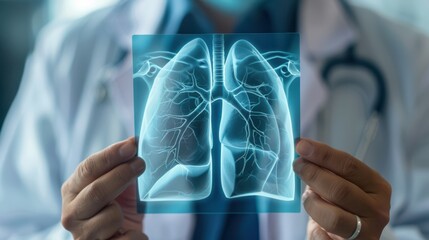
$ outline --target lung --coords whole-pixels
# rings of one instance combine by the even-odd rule
[[[224,87],[222,113],[219,136],[221,144],[221,182],[226,197],[233,198],[253,195],[262,196],[283,200],[290,200],[294,199],[295,185],[292,170],[292,164],[294,156],[294,146],[290,113],[288,103],[281,80],[273,69],[254,46],[247,41],[239,40],[231,47],[225,63],[224,78]]]
[[[210,114],[211,110],[210,104],[212,83],[210,55],[207,45],[202,39],[197,38],[186,44],[160,71],[156,77],[148,98],[140,131],[139,146],[139,154],[146,162],[146,170],[139,179],[139,188],[140,199],[144,201],[176,201],[197,200],[205,198],[210,194],[212,185],[212,162],[211,158],[212,138]]]
[[[223,76],[212,76],[212,64],[208,47],[202,39],[198,38],[189,42],[160,69],[156,76],[147,100],[139,135],[139,154],[146,162],[146,170],[139,179],[139,196],[141,201],[186,201],[203,199],[209,196],[212,190],[212,163],[211,150],[213,146],[211,119],[211,104],[214,99],[213,77],[221,80],[216,84],[216,95],[221,88],[221,95],[216,97],[221,99],[222,105],[219,134],[221,155],[220,163],[221,173],[221,185],[226,198],[234,198],[248,196],[262,196],[282,200],[293,200],[295,191],[295,178],[292,172],[292,164],[294,156],[294,145],[290,112],[282,81],[270,64],[250,42],[242,40],[236,41],[231,48],[225,61],[222,56],[215,73]]]

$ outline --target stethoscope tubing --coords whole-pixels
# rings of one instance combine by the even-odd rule
[[[386,84],[384,76],[378,67],[372,62],[366,59],[360,58],[355,54],[355,46],[351,45],[347,50],[344,56],[335,58],[328,61],[327,62],[322,70],[322,76],[325,82],[333,87],[329,80],[330,75],[336,67],[358,67],[367,70],[374,78],[376,88],[377,88],[375,101],[372,106],[370,106],[371,112],[365,124],[358,144],[354,154],[357,159],[364,160],[370,146],[374,140],[378,132],[380,118],[384,110],[386,102]]]

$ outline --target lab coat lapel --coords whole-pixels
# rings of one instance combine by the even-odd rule
[[[112,99],[112,103],[114,106],[118,115],[121,120],[123,126],[126,130],[127,134],[132,135],[134,134],[133,106],[133,94],[132,63],[131,54],[125,52],[124,58],[118,67],[109,69],[111,77],[110,81],[108,83],[108,88]]]
[[[76,49],[76,54],[79,58],[72,58],[76,64],[72,64],[70,69],[65,72],[78,72],[84,64],[89,70],[86,74],[75,77],[72,73],[69,81],[71,84],[70,89],[74,89],[75,94],[79,94],[80,101],[77,101],[77,111],[73,113],[73,124],[70,139],[70,149],[67,154],[67,171],[65,176],[69,176],[80,162],[93,153],[122,138],[122,129],[117,123],[117,118],[108,115],[111,111],[111,106],[108,102],[108,92],[106,86],[106,68],[110,63],[109,61],[114,58],[114,54],[109,50],[114,46],[109,35],[99,30],[95,31],[91,28],[87,29],[88,33],[82,37],[76,35],[76,38],[83,39],[79,44],[84,44],[88,47],[81,47]],[[99,17],[101,21],[105,17],[104,15]],[[94,30],[102,26],[96,25]]]
[[[155,1],[145,0],[140,1],[128,0],[117,5],[108,20],[108,24],[111,28],[110,30],[112,38],[117,44],[117,48],[112,51],[123,52],[119,54],[124,54],[117,63],[108,69],[110,76],[110,81],[108,81],[108,87],[115,107],[119,115],[128,134],[130,135],[134,134],[133,105],[133,81],[132,76],[133,72],[132,63],[132,35],[137,34],[155,34],[162,20],[163,13],[166,8],[166,0]]]
[[[120,51],[127,48],[125,57],[118,63],[107,70],[111,80],[107,81],[107,85],[111,103],[120,119],[123,127],[126,131],[128,135],[134,135],[133,76],[131,45],[131,38],[133,34],[154,34],[158,26],[161,19],[152,17],[150,23],[140,17],[146,15],[139,10],[143,10],[149,14],[158,16],[162,16],[165,6],[165,1],[157,1],[157,5],[149,1],[127,1],[118,7],[117,11],[111,17],[112,21],[114,18],[123,24],[118,25],[114,20],[111,25],[114,27],[112,32],[117,44],[116,48]],[[161,239],[190,239],[193,233],[194,217],[192,214],[146,214],[144,219],[143,230],[152,240]],[[137,4],[146,6],[135,6]]]
[[[133,89],[132,66],[132,59],[131,54],[127,54],[121,63],[118,64],[118,67],[113,67],[108,70],[111,78],[108,82],[109,93],[111,102],[117,115],[119,115],[123,127],[130,136],[134,135],[133,102]],[[151,239],[189,239],[192,235],[194,223],[194,216],[191,214],[145,214],[144,231]]]
[[[111,97],[111,102],[120,118],[123,126],[129,135],[134,135],[133,104],[133,90],[132,67],[132,63],[131,54],[128,54],[117,69],[111,69],[112,78],[108,83],[109,92]],[[192,233],[194,222],[194,217],[190,214],[145,214],[144,232],[152,239],[189,239]]]

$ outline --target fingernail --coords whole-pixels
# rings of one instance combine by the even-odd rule
[[[139,158],[130,163],[130,165],[133,170],[136,174],[140,174],[144,172],[145,168],[145,162],[141,159]]]
[[[119,152],[120,156],[124,158],[130,158],[134,156],[135,156],[136,152],[136,146],[135,146],[133,141],[129,141],[129,140],[125,142],[123,146],[120,147]]]
[[[308,156],[312,154],[313,150],[313,145],[309,142],[305,140],[300,140],[302,141],[299,141],[296,147],[297,152],[302,156]]]
[[[304,163],[302,159],[300,158],[298,159],[294,162],[293,167],[294,171],[299,174],[304,166]]]

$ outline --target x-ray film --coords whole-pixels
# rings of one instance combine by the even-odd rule
[[[192,35],[133,35],[133,64],[135,127],[139,155],[146,163],[146,170],[137,180],[137,195],[139,211],[149,213],[198,213],[295,212],[300,211],[300,181],[293,171],[292,164],[296,156],[294,144],[300,133],[300,82],[299,35],[295,33],[279,34],[214,34]],[[230,201],[251,201],[256,202],[256,209],[229,209]]]

